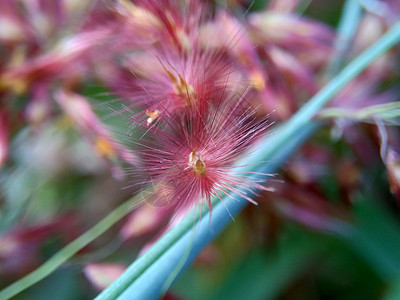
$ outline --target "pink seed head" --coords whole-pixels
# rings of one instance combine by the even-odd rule
[[[246,108],[244,98],[224,99],[217,108],[209,108],[209,113],[204,115],[195,110],[179,114],[168,114],[164,118],[148,127],[141,120],[133,120],[135,126],[142,130],[144,134],[141,139],[133,142],[138,151],[143,166],[132,170],[140,185],[152,185],[155,193],[147,199],[156,205],[173,207],[179,212],[185,211],[200,201],[206,201],[210,207],[212,197],[226,195],[232,192],[251,200],[245,193],[240,191],[238,186],[245,185],[245,190],[249,192],[262,186],[257,183],[248,181],[246,174],[237,174],[233,172],[235,162],[260,136],[268,128],[266,119],[256,119],[253,109]]]
[[[125,57],[125,63],[133,74],[120,91],[120,95],[131,102],[126,109],[136,111],[130,118],[135,128],[142,132],[139,139],[133,139],[132,144],[139,154],[140,164],[131,170],[136,180],[134,185],[153,187],[153,192],[146,198],[152,203],[174,209],[179,214],[198,203],[207,203],[211,210],[211,198],[237,194],[253,202],[246,194],[256,188],[262,188],[261,184],[248,179],[245,173],[234,173],[235,163],[239,157],[245,153],[268,127],[266,119],[256,117],[255,112],[246,99],[251,88],[245,89],[240,64],[227,55],[226,49],[208,47],[201,35],[201,28],[211,19],[201,1],[190,1],[183,2],[167,0],[157,1],[136,1],[137,6],[151,14],[160,25],[153,28],[158,40],[142,44],[137,51]],[[232,35],[224,38],[234,40],[237,30]],[[227,45],[234,45],[227,40]]]

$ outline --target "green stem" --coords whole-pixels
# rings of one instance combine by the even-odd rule
[[[344,58],[350,47],[352,43],[355,34],[357,30],[362,10],[358,0],[347,0],[344,5],[343,10],[342,16],[338,25],[337,32],[337,37],[335,41],[335,51],[330,62],[326,72],[329,79],[339,72],[343,64]]]
[[[90,229],[73,241],[59,251],[37,269],[1,291],[0,292],[0,299],[5,300],[9,299],[48,276],[75,254],[89,244],[135,208],[141,201],[142,197],[142,193],[139,193],[138,195],[125,202],[116,208],[98,223]]]

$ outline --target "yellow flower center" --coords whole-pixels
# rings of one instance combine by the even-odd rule
[[[195,150],[197,149],[195,149],[190,153],[189,157],[189,161],[188,165],[194,170],[197,175],[204,175],[206,167],[203,159],[202,155]]]

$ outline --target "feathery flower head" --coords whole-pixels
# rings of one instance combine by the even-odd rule
[[[125,70],[117,72],[123,76],[109,75],[118,94],[127,100],[128,104],[126,110],[130,113],[133,127],[141,132],[140,138],[132,140],[133,148],[138,153],[140,164],[132,169],[133,177],[137,177],[133,185],[150,185],[154,190],[146,199],[158,206],[167,206],[169,211],[175,211],[179,214],[196,204],[200,199],[211,208],[211,197],[235,193],[253,202],[246,194],[256,188],[262,188],[261,184],[248,180],[246,174],[234,172],[236,160],[257,140],[267,127],[267,119],[257,117],[248,100],[253,86],[245,80],[243,64],[230,56],[225,47],[239,45],[242,53],[248,51],[250,64],[258,60],[249,40],[241,44],[242,33],[227,15],[226,22],[214,23],[215,17],[203,1],[179,1],[163,0],[155,1],[118,2],[117,11],[130,27],[133,33],[142,30],[149,33],[148,41],[140,33],[137,40],[132,42],[131,47],[121,58]],[[211,39],[207,42],[207,25],[225,26],[224,36],[219,37],[224,47],[214,47],[215,41]],[[262,69],[260,63],[257,67],[245,66],[252,71]],[[264,83],[264,75],[259,72],[260,82]],[[129,19],[135,15],[141,16],[133,20]],[[151,22],[142,22],[142,18],[151,20]],[[238,188],[244,185],[244,190]]]
[[[222,51],[203,47],[199,28],[207,21],[209,15],[203,2],[191,1],[182,2],[165,0],[166,1],[140,1],[135,3],[120,1],[118,5],[124,7],[142,15],[147,15],[158,22],[146,23],[146,29],[153,32],[145,43],[139,35],[139,43],[133,42],[130,50],[122,58],[124,65],[125,71],[118,70],[122,76],[109,75],[110,81],[119,95],[128,100],[130,107],[141,107],[141,114],[147,114],[149,124],[164,114],[166,110],[170,113],[174,111],[180,112],[189,108],[207,113],[209,103],[217,101],[226,90],[233,90],[237,82],[231,81],[236,76],[232,61],[228,60]],[[142,24],[130,23],[133,32],[140,31]]]
[[[267,119],[257,120],[254,115],[254,110],[245,105],[245,98],[234,98],[222,100],[219,106],[210,108],[208,115],[202,115],[198,112],[191,111],[189,116],[185,114],[167,114],[158,122],[149,127],[142,121],[133,120],[134,124],[146,132],[142,138],[134,143],[140,155],[142,167],[134,169],[133,173],[140,177],[137,184],[151,184],[154,188],[154,193],[147,199],[156,205],[172,207],[178,212],[183,212],[194,205],[200,199],[206,202],[211,210],[211,197],[216,196],[227,195],[232,192],[237,194],[253,202],[246,194],[256,188],[262,188],[260,184],[246,179],[246,174],[240,173],[234,173],[234,164],[237,160],[260,136],[267,128]],[[244,191],[238,189],[240,185],[245,185]]]
[[[142,67],[138,62],[134,62],[133,71],[138,76],[133,81],[129,92],[125,94],[127,98],[131,100],[133,106],[141,106],[151,112],[158,111],[159,115],[166,111],[170,112],[174,111],[178,112],[190,108],[206,112],[210,103],[217,101],[225,91],[223,91],[231,88],[226,84],[229,79],[231,66],[215,53],[197,54],[198,53],[185,57],[178,55],[174,57],[157,56],[147,56],[148,65]],[[153,70],[146,70],[148,66],[153,66]]]

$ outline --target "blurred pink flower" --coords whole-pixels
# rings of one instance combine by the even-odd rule
[[[26,274],[39,265],[43,259],[40,252],[45,242],[53,236],[57,236],[65,244],[77,237],[80,232],[76,217],[71,216],[58,216],[56,220],[30,227],[19,226],[0,236],[0,273],[9,275],[7,277],[1,276],[0,281],[8,281]]]
[[[123,176],[123,171],[118,165],[117,157],[121,158],[130,164],[135,165],[137,162],[136,155],[130,151],[126,150],[122,145],[122,143],[118,143],[101,122],[93,111],[88,101],[83,97],[77,94],[59,89],[55,95],[55,98],[57,102],[69,118],[76,124],[83,134],[93,146],[100,158],[101,158],[107,163],[113,163],[109,166],[113,171],[115,176],[118,178]]]
[[[61,108],[81,129],[85,136],[90,139],[94,148],[101,157],[115,162],[122,157],[132,163],[133,154],[124,151],[122,147],[114,142],[112,136],[94,113],[88,102],[73,92],[84,82],[94,77],[93,68],[100,46],[111,38],[114,28],[98,22],[103,6],[99,4],[93,9],[93,0],[71,1],[35,0],[27,1],[21,0],[15,1],[3,0],[0,15],[0,52],[5,55],[0,56],[0,81],[1,103],[7,99],[22,96],[27,99],[26,103],[23,108],[24,119],[18,120],[28,122],[38,128],[47,120],[57,115],[57,109],[52,102],[54,98],[59,103]],[[8,149],[4,139],[7,126],[1,129],[1,162]],[[96,23],[91,20],[91,13],[97,16]],[[122,171],[116,167],[118,177],[122,177]],[[8,103],[4,103],[4,110],[10,110]],[[52,93],[59,90],[63,92]],[[68,100],[66,94],[70,95]],[[75,99],[80,97],[79,101]]]
[[[130,215],[128,219],[125,223],[121,229],[119,233],[124,240],[126,239],[135,238],[148,234],[153,233],[158,229],[167,224],[172,212],[169,210],[159,208],[146,203],[140,207],[134,210]]]
[[[95,288],[100,291],[106,288],[122,274],[126,270],[126,266],[116,263],[92,263],[87,265],[86,265],[83,271],[85,275]]]

